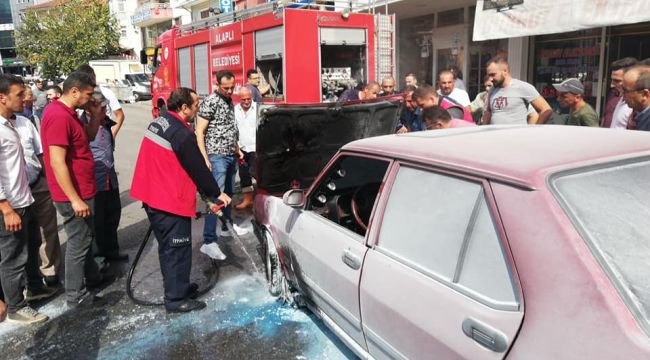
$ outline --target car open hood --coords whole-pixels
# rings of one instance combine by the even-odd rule
[[[256,136],[257,172],[257,186],[272,194],[280,194],[292,188],[308,188],[318,174],[342,145],[355,140],[375,136],[391,134],[395,132],[402,101],[401,97],[391,97],[369,102],[356,102],[343,105],[334,103],[310,105],[280,105],[262,110]]]

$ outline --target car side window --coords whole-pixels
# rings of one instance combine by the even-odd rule
[[[316,186],[307,200],[306,209],[314,212],[335,223],[359,234],[365,236],[371,213],[389,165],[388,161],[374,159],[357,156],[341,156]]]
[[[377,244],[377,249],[455,289],[488,305],[504,309],[517,308],[517,300],[510,271],[480,183],[468,181],[419,169],[402,166],[391,190],[385,211]]]

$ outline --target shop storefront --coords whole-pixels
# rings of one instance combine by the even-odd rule
[[[451,66],[455,66],[461,70],[466,88],[471,98],[482,90],[483,78],[485,74],[485,64],[488,59],[496,55],[508,56],[508,39],[473,42],[472,35],[475,9],[474,2],[469,1],[467,6],[439,11],[429,14],[398,20],[398,62],[399,70],[398,75],[400,84],[407,73],[415,73],[420,83],[434,85],[437,79],[438,72]]]
[[[585,98],[597,111],[602,110],[609,88],[609,66],[613,61],[626,57],[634,57],[640,60],[650,58],[650,22],[608,27],[532,37],[532,52],[534,61],[530,63],[530,71],[533,84],[547,100],[556,111],[561,112],[557,104],[556,98],[557,94],[552,84],[574,77],[580,79],[585,87]]]
[[[615,25],[625,10],[626,22],[649,16],[636,14],[635,8],[641,5],[630,0],[625,0],[629,7],[614,14],[610,10],[616,7],[613,1],[605,0],[598,4],[582,3],[589,11],[591,20],[610,25],[592,28],[581,24],[582,30],[531,36],[535,33],[548,33],[553,26],[543,24],[557,20],[557,29],[575,26],[571,21],[557,17],[563,11],[554,7],[550,0],[520,2],[506,13],[483,9],[483,2],[457,0],[457,8],[436,8],[427,14],[405,18],[397,11],[398,25],[397,40],[398,80],[401,86],[406,73],[415,73],[421,83],[435,84],[437,72],[454,64],[461,69],[466,87],[471,98],[481,91],[487,60],[496,55],[508,57],[513,77],[532,83],[555,110],[562,111],[557,104],[555,91],[552,85],[572,77],[578,78],[584,83],[586,100],[599,112],[602,108],[609,89],[609,65],[612,61],[629,56],[639,59],[650,58],[650,21],[624,25]],[[474,33],[474,26],[478,26],[480,36]]]
[[[602,110],[605,98],[609,90],[609,65],[615,60],[629,56],[644,59],[650,57],[650,15],[647,11],[647,3],[636,0],[578,0],[559,3],[555,0],[506,0],[502,1],[478,0],[476,4],[476,18],[473,39],[479,40],[502,39],[524,39],[521,51],[511,51],[510,61],[522,51],[531,61],[521,61],[529,71],[521,78],[532,83],[556,110],[557,109],[556,94],[552,84],[574,77],[580,79],[584,83],[586,100],[598,111]]]
[[[433,77],[432,33],[435,16],[433,13],[421,16],[402,20],[399,22],[397,42],[399,47],[397,54],[399,69],[398,75],[400,86],[406,74],[410,73],[414,73],[421,83],[427,83],[431,84]]]
[[[546,35],[535,37],[534,44],[533,71],[532,83],[538,90],[555,111],[561,112],[556,100],[557,94],[552,85],[569,78],[578,78],[583,84],[585,88],[585,100],[596,108],[602,85],[599,68],[600,63],[602,39],[600,28],[582,31],[560,34]]]

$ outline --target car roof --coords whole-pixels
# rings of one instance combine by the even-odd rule
[[[341,150],[360,152],[454,169],[533,189],[541,185],[548,173],[568,169],[627,158],[650,155],[650,133],[642,131],[619,130],[560,125],[528,126],[499,126],[491,125],[487,126],[417,132],[368,138],[348,143]]]

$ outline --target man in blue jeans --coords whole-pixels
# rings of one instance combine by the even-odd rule
[[[219,187],[223,192],[232,197],[234,190],[239,158],[243,156],[238,145],[238,130],[234,112],[234,106],[231,98],[235,84],[235,77],[231,71],[224,70],[217,73],[217,90],[202,101],[199,108],[196,127],[196,135],[199,148]],[[199,250],[205,254],[216,260],[225,260],[225,256],[217,244],[217,217],[213,215],[206,215],[203,234],[204,244]],[[245,235],[248,231],[233,223],[233,228],[238,235]],[[224,211],[225,218],[232,223],[230,204]],[[222,225],[222,235],[229,235],[226,228]]]

